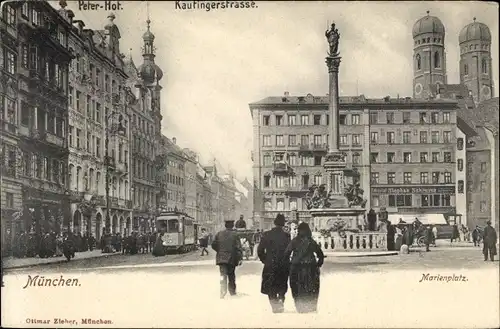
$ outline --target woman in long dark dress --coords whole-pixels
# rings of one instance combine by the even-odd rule
[[[290,285],[297,312],[302,313],[316,312],[320,286],[320,269],[324,260],[324,255],[319,245],[313,240],[310,228],[307,223],[301,223],[298,227],[298,234],[289,244],[285,252],[285,257],[289,258],[291,254]]]

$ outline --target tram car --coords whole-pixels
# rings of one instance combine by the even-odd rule
[[[197,248],[198,234],[198,226],[194,219],[188,215],[184,213],[176,211],[171,211],[169,212],[162,212],[157,216],[156,223],[160,233],[163,244],[167,252],[172,251],[183,253],[195,250]]]

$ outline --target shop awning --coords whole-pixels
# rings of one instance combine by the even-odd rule
[[[444,225],[448,224],[445,218],[444,214],[388,214],[388,219],[391,223],[391,224],[395,225],[399,223],[401,219],[408,224],[410,224],[414,222],[416,218],[424,225]]]

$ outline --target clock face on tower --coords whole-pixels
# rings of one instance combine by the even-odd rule
[[[422,91],[422,85],[420,83],[416,83],[418,84],[415,84],[414,90],[416,95],[420,95]]]

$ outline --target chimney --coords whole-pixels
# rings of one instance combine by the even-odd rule
[[[176,145],[176,137],[173,137],[172,140],[173,144]]]

